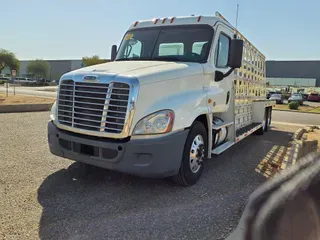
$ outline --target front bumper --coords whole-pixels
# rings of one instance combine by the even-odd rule
[[[77,134],[58,129],[51,120],[48,124],[48,135],[49,147],[52,154],[73,160],[82,162],[104,168],[139,176],[148,177],[164,177],[173,176],[177,174],[179,170],[181,162],[184,146],[189,130],[186,130],[162,137],[158,137],[145,139],[136,139],[123,142]]]

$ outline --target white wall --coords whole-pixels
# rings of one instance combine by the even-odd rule
[[[270,84],[270,86],[296,86],[311,87],[315,87],[316,85],[316,79],[314,78],[266,78],[266,82]]]

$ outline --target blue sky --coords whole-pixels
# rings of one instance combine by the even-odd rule
[[[39,58],[44,59],[79,59],[84,56],[98,55],[109,59],[111,45],[120,43],[122,36],[131,23],[140,19],[150,19],[156,17],[182,16],[194,14],[199,15],[213,15],[217,10],[231,22],[235,24],[236,12],[236,3],[240,5],[238,25],[239,31],[244,35],[259,49],[264,53],[269,60],[311,60],[320,59],[320,16],[319,12],[320,6],[320,0],[218,0],[132,0],[89,0],[0,0],[1,4],[0,41],[0,48],[5,48],[15,53],[17,57],[23,60]]]

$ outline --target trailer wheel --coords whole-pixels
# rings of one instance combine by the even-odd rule
[[[207,145],[208,147],[207,133],[206,129],[202,123],[196,121],[191,128],[184,147],[182,160],[178,175],[174,176],[173,179],[176,183],[185,186],[190,186],[195,184],[200,178],[202,174],[204,167],[203,162],[207,155]]]
[[[267,107],[266,110],[266,114],[267,114],[266,118],[266,122],[265,131],[266,132],[270,129],[272,116],[272,107]]]
[[[265,131],[266,132],[267,132],[269,128],[269,112],[268,108],[265,109],[264,120],[262,124],[262,127],[257,130],[256,133],[258,135],[263,135]]]

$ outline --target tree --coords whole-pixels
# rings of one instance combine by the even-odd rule
[[[9,51],[4,49],[0,49],[0,73],[1,73],[3,69],[7,67],[11,70],[19,70],[20,64],[19,60],[16,58],[15,54]]]
[[[82,59],[84,67],[85,66],[90,66],[103,63],[109,62],[111,60],[104,59],[100,59],[100,57],[96,55],[95,55],[91,57],[83,57]]]
[[[50,68],[50,66],[48,62],[41,59],[37,59],[32,61],[27,65],[27,72],[33,76],[39,78],[46,78],[48,75]]]

